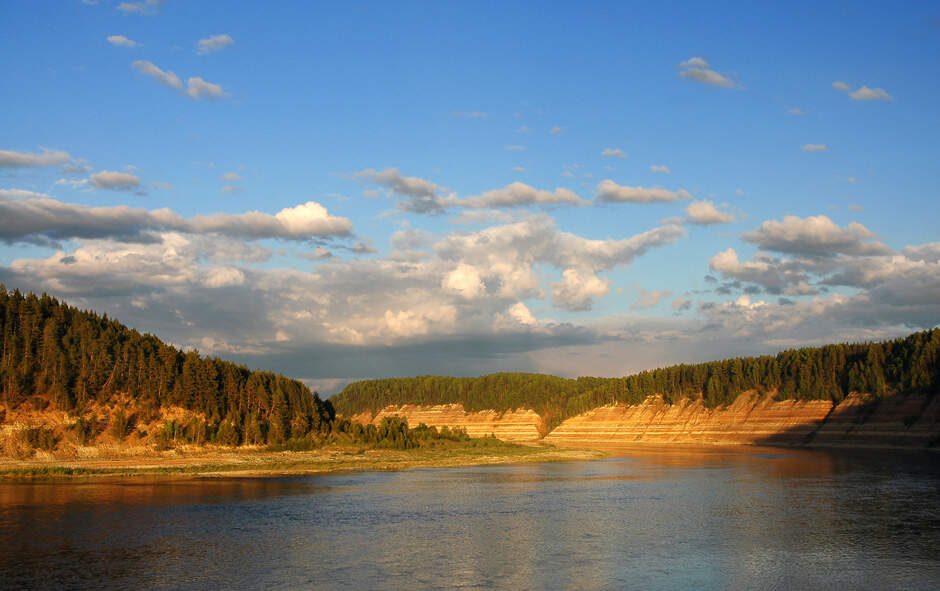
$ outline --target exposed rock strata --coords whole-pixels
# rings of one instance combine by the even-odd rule
[[[878,401],[863,395],[853,395],[836,405],[829,401],[775,401],[771,396],[743,395],[727,408],[709,409],[699,400],[685,399],[671,406],[658,396],[649,398],[637,405],[616,404],[600,407],[566,420],[544,438],[546,442],[561,445],[611,445],[635,443],[763,444],[773,445],[878,446],[928,447],[940,444],[940,397],[912,396],[888,398]],[[523,409],[501,413],[495,411],[467,412],[458,404],[433,406],[388,406],[373,418],[369,412],[351,417],[360,422],[377,424],[386,416],[404,416],[412,426],[422,423],[437,427],[465,428],[471,436],[494,436],[509,441],[533,441],[539,439],[544,423],[533,410]]]

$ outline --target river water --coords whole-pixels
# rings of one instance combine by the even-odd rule
[[[295,478],[0,484],[0,588],[224,589],[402,589],[407,588],[608,589],[940,589],[940,455],[923,453],[831,452],[767,448],[641,448],[619,451],[617,457],[596,461],[340,474]]]

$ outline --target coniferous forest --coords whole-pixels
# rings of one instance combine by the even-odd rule
[[[0,347],[0,400],[8,410],[27,402],[40,409],[48,405],[81,416],[89,406],[107,404],[119,396],[132,400],[135,408],[155,413],[162,408],[176,406],[203,416],[200,425],[171,425],[169,436],[176,439],[179,431],[191,431],[189,439],[212,440],[231,445],[242,443],[278,443],[325,430],[335,416],[331,404],[312,392],[301,382],[268,372],[256,371],[193,351],[185,352],[161,342],[158,338],[129,329],[113,319],[77,309],[48,296],[26,295],[0,287]]]
[[[787,350],[776,355],[740,358],[697,364],[684,364],[647,371],[621,378],[584,377],[567,379],[541,374],[501,373],[472,378],[429,376],[370,380],[353,383],[331,399],[337,412],[347,416],[366,411],[376,412],[389,405],[412,404],[430,405],[460,403],[469,411],[491,409],[502,411],[519,408],[530,408],[544,418],[549,430],[566,418],[606,404],[615,403],[638,404],[651,395],[661,395],[666,402],[674,403],[683,398],[702,398],[706,406],[713,408],[730,404],[742,393],[752,391],[783,399],[840,401],[853,392],[868,394],[878,398],[899,394],[922,393],[935,394],[940,386],[940,329],[932,329],[891,341],[854,344],[838,344]]]

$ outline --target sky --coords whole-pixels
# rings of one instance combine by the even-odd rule
[[[181,347],[290,375],[329,395],[356,379],[433,374],[471,376],[503,370],[612,377],[677,363],[774,352],[798,346],[892,338],[940,325],[940,5],[935,2],[611,3],[241,3],[170,0],[4,0],[0,10],[0,200],[0,281],[9,289],[48,293],[80,308],[93,309]]]

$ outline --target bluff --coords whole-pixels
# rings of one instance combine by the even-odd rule
[[[836,345],[788,350],[772,356],[731,359],[701,364],[672,366],[620,378],[580,378],[573,380],[535,374],[494,374],[471,379],[430,376],[363,381],[351,384],[332,400],[338,412],[365,424],[398,414],[413,422],[472,429],[475,433],[520,441],[541,439],[557,444],[694,443],[933,447],[940,441],[940,329],[934,329],[891,341]]]

